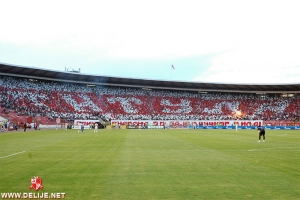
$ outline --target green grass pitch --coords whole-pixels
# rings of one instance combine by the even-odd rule
[[[75,130],[39,130],[41,131],[15,132],[0,133],[0,193],[15,192],[54,193],[61,192],[66,193],[66,199],[128,199],[132,200],[149,199],[279,199],[287,200],[300,199],[300,134],[298,130],[266,130],[266,142],[257,143],[258,135],[257,130],[194,130],[99,130],[97,134],[90,130],[85,130],[84,133],[79,133]],[[35,176],[42,177],[44,190],[34,191],[29,191],[30,181]]]

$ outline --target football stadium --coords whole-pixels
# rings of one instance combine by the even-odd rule
[[[230,84],[139,79],[87,74],[83,74],[78,71],[58,71],[0,63],[0,120],[1,124],[0,143],[0,190],[2,199],[193,199],[299,199],[300,195],[300,120],[300,84]],[[263,129],[266,134],[260,135],[258,129]]]
[[[247,1],[231,0],[142,0],[112,0],[108,1],[56,0],[47,1],[31,0],[9,0],[0,2],[0,199],[141,200],[300,200],[300,31],[300,0]]]

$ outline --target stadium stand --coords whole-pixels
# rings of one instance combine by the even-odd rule
[[[279,94],[259,95],[251,93],[218,93],[214,92],[204,93],[180,91],[160,90],[144,90],[139,88],[121,87],[105,87],[97,85],[93,87],[82,84],[41,81],[26,79],[0,76],[0,88],[1,116],[10,118],[10,121],[26,121],[27,116],[33,116],[36,121],[43,124],[53,124],[58,117],[68,121],[72,121],[76,119],[100,119],[107,121],[112,119],[129,120],[147,120],[151,119],[160,120],[230,120],[234,119],[276,121],[276,123],[280,123],[284,121],[298,122],[300,100],[299,96],[288,97],[284,97]]]

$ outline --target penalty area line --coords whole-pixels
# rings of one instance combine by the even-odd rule
[[[1,157],[0,158],[1,159],[13,156],[19,154],[26,152],[27,151],[21,151],[23,152],[19,152],[5,156]]]

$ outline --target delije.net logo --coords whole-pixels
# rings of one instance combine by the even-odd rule
[[[44,186],[42,184],[42,178],[38,177],[39,176],[34,176],[34,177],[30,179],[31,184],[29,188],[29,190],[34,190],[37,192],[32,192],[26,193],[28,192],[20,193],[16,193],[18,192],[12,193],[1,193],[2,200],[3,199],[63,199],[66,197],[66,193],[61,192],[55,193],[48,193],[46,192],[40,193],[36,191],[43,190],[44,190]]]
[[[31,179],[31,187],[30,185],[29,190],[34,189],[36,191],[38,191],[40,189],[44,190],[44,187],[42,185],[42,179],[40,177],[36,176],[35,177]]]

